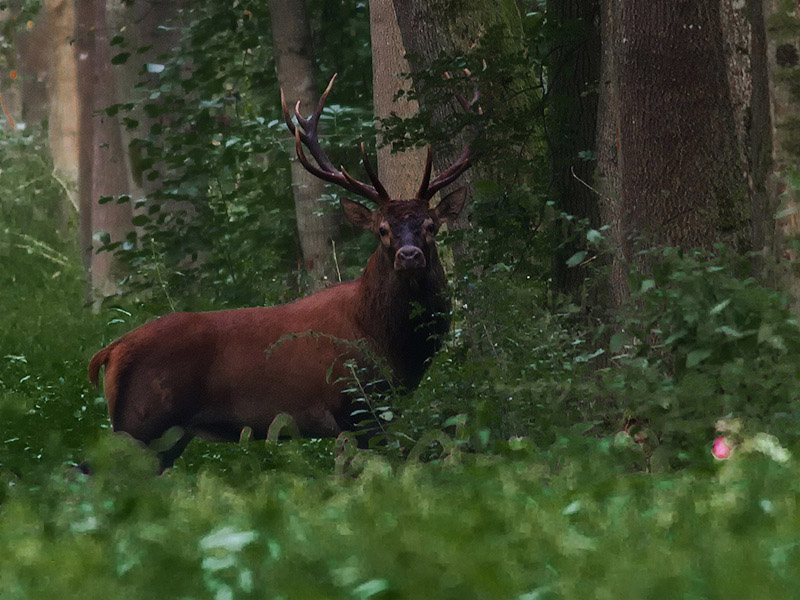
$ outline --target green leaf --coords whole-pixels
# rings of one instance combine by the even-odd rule
[[[572,255],[566,262],[567,267],[576,267],[585,259],[587,255],[587,251],[580,251]]]
[[[686,367],[691,368],[696,366],[706,359],[710,357],[712,353],[712,351],[708,349],[698,349],[692,351],[687,354],[686,361]]]
[[[609,349],[613,353],[617,353],[623,349],[628,340],[627,336],[622,333],[616,333],[611,337]]]
[[[726,299],[715,306],[711,309],[709,314],[711,315],[715,315],[719,313],[730,304],[731,300],[730,299]]]
[[[594,229],[590,229],[586,235],[588,242],[594,244],[601,242],[604,238],[600,231]]]
[[[738,339],[744,337],[744,334],[728,326],[722,326],[717,329],[717,331],[722,333],[727,336],[732,337]]]
[[[131,55],[129,52],[123,52],[118,54],[111,58],[111,64],[116,65],[120,65],[126,63]]]

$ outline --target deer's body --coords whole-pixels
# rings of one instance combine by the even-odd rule
[[[90,377],[96,386],[100,367],[105,365],[104,382],[112,425],[146,444],[160,437],[172,426],[181,426],[187,434],[220,441],[236,441],[244,427],[250,427],[256,437],[264,437],[272,420],[280,413],[292,414],[302,435],[313,437],[333,436],[353,427],[349,397],[341,392],[352,377],[343,362],[352,358],[362,364],[371,360],[360,352],[357,342],[364,341],[375,356],[384,358],[398,385],[415,388],[449,326],[449,304],[444,293],[445,280],[440,265],[430,273],[391,277],[378,287],[371,284],[371,279],[381,278],[379,265],[386,258],[376,251],[363,276],[285,305],[201,313],[178,313],[167,315],[133,330],[96,354],[90,365]]]
[[[184,434],[173,447],[159,451],[162,468],[169,467],[195,435],[214,440],[238,440],[242,429],[249,426],[256,437],[264,437],[277,414],[291,414],[301,434],[313,437],[334,436],[354,426],[352,396],[344,392],[352,383],[351,362],[370,368],[377,359],[386,364],[394,382],[410,390],[416,387],[449,326],[449,309],[444,272],[433,240],[441,224],[456,217],[464,204],[464,189],[451,193],[432,209],[427,201],[440,188],[457,178],[469,165],[470,155],[466,149],[459,163],[430,182],[430,153],[422,185],[416,199],[391,201],[364,158],[373,186],[364,184],[333,168],[316,140],[316,124],[332,81],[310,120],[297,116],[306,133],[286,122],[297,137],[298,156],[308,171],[376,202],[380,209],[374,212],[353,200],[340,199],[346,216],[353,224],[373,232],[380,242],[360,279],[332,287],[286,305],[202,313],[178,313],[161,317],[126,334],[93,356],[88,370],[91,381],[98,385],[100,367],[105,367],[104,386],[113,428],[147,444],[162,437],[171,427],[180,427]],[[301,150],[301,140],[311,151],[319,167],[309,164]]]

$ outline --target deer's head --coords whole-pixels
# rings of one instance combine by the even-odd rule
[[[432,156],[429,146],[421,185],[414,198],[406,200],[392,200],[371,165],[362,142],[361,147],[363,165],[372,184],[366,184],[354,179],[343,167],[336,169],[323,150],[318,140],[318,123],[326,100],[336,78],[334,74],[313,113],[308,119],[301,116],[299,101],[294,110],[299,127],[293,124],[282,90],[281,97],[285,121],[290,131],[295,135],[297,156],[305,168],[316,177],[335,184],[376,204],[379,208],[375,211],[358,202],[343,197],[339,201],[348,220],[355,225],[371,232],[377,237],[392,263],[395,271],[402,272],[424,269],[430,264],[435,245],[434,238],[443,224],[457,218],[464,206],[466,191],[463,187],[448,194],[433,208],[429,202],[437,192],[454,181],[470,167],[474,154],[468,143],[455,163],[431,180]],[[466,111],[471,111],[480,98],[476,88],[475,97],[469,103],[458,93],[455,97]],[[312,164],[305,155],[304,145],[318,164]]]

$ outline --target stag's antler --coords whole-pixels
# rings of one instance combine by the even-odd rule
[[[321,97],[315,110],[309,118],[303,118],[300,112],[300,101],[296,104],[294,114],[300,127],[295,126],[288,110],[283,90],[281,88],[281,99],[284,117],[288,128],[295,137],[297,156],[303,166],[316,177],[337,185],[360,196],[373,201],[380,206],[389,201],[390,197],[378,178],[369,161],[362,142],[361,149],[363,164],[372,185],[365,184],[352,178],[342,166],[338,171],[327,156],[321,146],[318,139],[318,126],[325,102],[337,76],[335,73]],[[313,165],[307,158],[303,150],[303,144],[310,152],[318,166]]]
[[[457,160],[448,168],[440,173],[431,182],[430,178],[432,169],[432,153],[430,145],[428,148],[425,168],[422,182],[416,197],[421,200],[428,200],[432,197],[441,189],[454,181],[470,167],[475,154],[472,148],[470,139],[464,147]],[[465,68],[464,73],[471,78],[474,88],[473,98],[468,102],[459,91],[453,90],[454,96],[467,114],[482,114],[482,110],[478,103],[481,97],[479,89],[469,70]],[[450,73],[445,73],[446,79],[451,79]]]

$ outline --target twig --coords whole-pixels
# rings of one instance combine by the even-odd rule
[[[603,194],[598,191],[582,179],[576,174],[573,165],[570,169],[572,176],[591,191],[593,192],[602,198]]]
[[[0,92],[0,105],[9,123],[11,130],[13,130],[16,128],[14,120],[7,110],[4,99]]]
[[[332,249],[334,262],[336,269],[338,281],[340,283],[342,282],[342,278],[339,266],[336,250],[335,244],[335,240],[331,240],[332,245]]]

